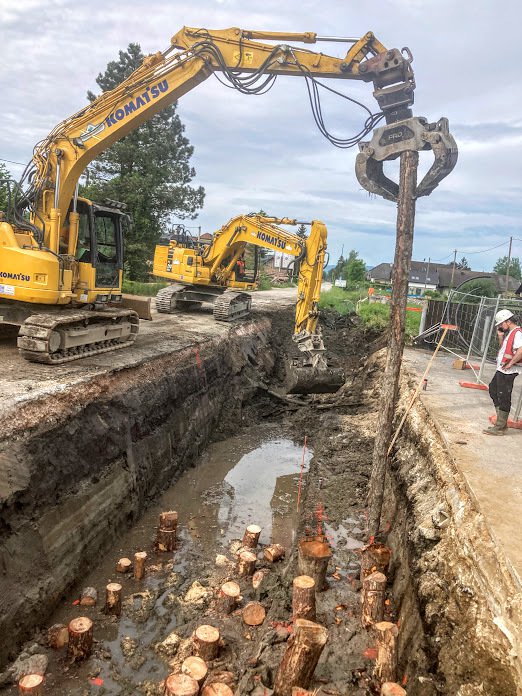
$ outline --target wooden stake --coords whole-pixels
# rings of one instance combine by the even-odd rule
[[[240,587],[236,582],[230,581],[223,584],[220,589],[216,604],[217,611],[222,614],[227,615],[231,613],[235,609],[241,593]]]
[[[264,550],[264,558],[268,561],[272,563],[284,558],[285,554],[285,549],[282,545],[278,544],[274,544],[267,546]]]
[[[288,643],[276,675],[274,685],[274,696],[292,696],[292,687],[299,686],[305,689],[310,685],[315,669],[328,638],[328,633],[327,629],[316,623],[302,619],[296,619],[294,626],[294,640]]]
[[[417,183],[418,151],[405,151],[400,154],[400,177],[397,214],[395,257],[392,269],[392,293],[390,309],[390,326],[385,370],[381,386],[378,419],[375,429],[376,435],[374,445],[372,469],[368,493],[369,511],[369,534],[374,537],[379,533],[384,495],[385,477],[387,465],[387,454],[392,435],[393,424],[399,387],[399,382],[403,351],[405,322],[409,275],[413,243],[415,211],[415,196]]]
[[[306,575],[313,578],[315,582],[317,593],[326,588],[326,575],[329,561],[332,555],[331,549],[328,543],[321,537],[317,539],[313,537],[305,537],[299,541],[298,548],[298,568],[300,575]]]
[[[132,564],[131,560],[128,558],[121,558],[118,562],[116,566],[116,571],[120,573],[125,573],[129,572],[130,568],[131,568]]]
[[[200,657],[206,662],[211,661],[217,657],[219,650],[219,646],[220,634],[218,629],[209,625],[200,625],[195,631],[193,636],[194,652],[196,656]]]
[[[227,684],[222,683],[218,682],[213,683],[204,687],[201,693],[201,696],[234,696],[234,693]]]
[[[69,638],[69,634],[67,626],[60,624],[55,624],[49,628],[47,634],[48,644],[50,648],[55,649],[61,649],[67,645]]]
[[[159,528],[167,530],[176,531],[178,522],[178,513],[175,511],[168,511],[160,514],[159,519]]]
[[[264,607],[258,602],[250,602],[243,608],[242,615],[243,621],[246,625],[251,626],[256,626],[261,625],[264,621],[266,614]]]
[[[292,690],[292,696],[315,696],[315,692],[310,692],[312,691],[305,690],[300,687],[293,687]]]
[[[137,552],[134,556],[134,575],[135,579],[140,580],[144,578],[145,572],[145,562],[147,558],[147,552]]]
[[[262,530],[260,526],[254,525],[249,525],[246,529],[242,542],[243,547],[253,549],[257,547],[260,534]]]
[[[89,606],[87,607],[95,606],[97,602],[97,590],[93,587],[87,587],[82,590],[80,602],[80,606]]]
[[[69,637],[67,655],[72,661],[79,661],[88,658],[92,652],[93,636],[93,622],[87,617],[80,617],[73,619],[68,625]]]
[[[254,574],[256,561],[256,555],[249,551],[244,551],[239,554],[237,571],[240,576],[251,576]]]
[[[397,675],[397,643],[398,629],[397,625],[389,622],[382,621],[375,624],[374,628],[377,644],[377,656],[375,664],[375,676],[380,683],[387,682],[395,682]]]
[[[390,682],[386,682],[382,684],[380,696],[407,696],[407,693],[399,684]]]
[[[376,542],[372,542],[361,549],[361,564],[360,579],[362,584],[366,577],[375,572],[380,572],[387,576],[391,557],[391,549],[382,543]]]
[[[316,610],[315,593],[316,587],[314,578],[304,575],[300,575],[293,579],[293,595],[292,600],[293,612],[292,616],[294,621],[298,618],[305,619],[311,621],[315,621],[316,617]]]
[[[200,657],[194,656],[189,656],[183,661],[181,668],[182,673],[189,675],[193,679],[201,686],[206,677],[208,672],[208,668],[205,662]]]
[[[31,696],[41,696],[43,693],[43,685],[44,679],[43,675],[33,674],[23,676],[19,681],[18,686],[19,694],[31,694]]]
[[[362,595],[361,599],[362,605],[362,612],[361,616],[362,624],[366,628],[378,622],[382,622],[384,614],[385,589],[387,580],[385,575],[379,572],[375,572],[364,579]]]
[[[106,598],[104,612],[110,615],[121,616],[121,607],[122,601],[121,599],[122,585],[118,583],[109,583],[106,587]]]
[[[196,696],[199,692],[199,686],[198,682],[186,674],[170,674],[165,681],[164,692],[164,696]]]

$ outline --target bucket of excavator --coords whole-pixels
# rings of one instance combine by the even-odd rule
[[[295,361],[289,366],[287,384],[287,393],[292,394],[311,394],[334,393],[345,383],[345,375],[343,369],[326,366],[325,363],[313,366],[308,365]]]

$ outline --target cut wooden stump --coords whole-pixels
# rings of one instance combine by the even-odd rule
[[[121,597],[122,589],[122,585],[118,583],[109,583],[106,587],[106,597],[104,611],[106,614],[120,616],[121,614],[122,601]]]
[[[295,685],[306,689],[310,685],[314,672],[328,637],[327,629],[316,623],[302,619],[296,619],[294,626],[294,640],[288,644],[277,672],[274,684],[274,696],[292,696],[292,689]]]
[[[361,620],[364,627],[368,627],[383,620],[384,613],[385,591],[387,579],[383,573],[375,572],[366,577],[363,582],[363,586],[361,598],[362,608]]]
[[[264,621],[266,616],[266,612],[264,608],[260,603],[256,602],[249,602],[244,608],[242,612],[242,618],[244,623],[249,626],[256,626],[261,625]]]
[[[162,512],[159,517],[159,528],[176,531],[178,522],[178,513],[175,511],[169,511],[165,512]]]
[[[329,561],[332,555],[332,552],[328,542],[324,541],[324,537],[305,537],[299,541],[298,548],[298,568],[300,575],[306,575],[313,578],[315,582],[317,593],[323,590],[327,587],[326,580],[326,575]]]
[[[389,622],[383,621],[375,624],[373,628],[377,644],[377,656],[375,664],[375,676],[380,683],[389,682],[395,682],[397,675],[397,644],[398,628],[396,624]]]
[[[226,684],[219,682],[214,682],[209,685],[204,687],[201,693],[201,696],[234,696],[234,693],[230,687]]]
[[[228,581],[221,586],[216,604],[216,608],[219,613],[226,615],[230,614],[236,607],[241,593],[240,587],[235,581]]]
[[[69,634],[67,626],[60,624],[55,624],[48,629],[47,634],[47,639],[49,647],[53,649],[61,649],[67,645],[69,638]]]
[[[82,590],[80,601],[80,606],[89,606],[87,607],[95,606],[97,602],[97,590],[93,587],[87,587]]]
[[[258,525],[248,525],[243,537],[242,543],[243,547],[251,549],[255,549],[257,547],[260,534],[262,530]]]
[[[236,684],[236,679],[235,675],[231,672],[226,670],[218,670],[212,672],[207,678],[206,682],[206,686],[209,686],[215,683],[226,684],[234,692]]]
[[[316,611],[315,590],[316,588],[315,581],[312,577],[305,575],[300,575],[293,579],[293,588],[292,603],[293,611],[292,613],[294,622],[298,618],[305,619],[311,621],[315,621],[316,617]]]
[[[251,576],[255,573],[256,555],[249,551],[243,551],[239,554],[238,561],[237,571],[240,576]]]
[[[93,639],[93,622],[87,617],[79,617],[74,619],[70,622],[68,627],[69,637],[67,653],[68,658],[74,661],[80,661],[89,657],[92,651]]]
[[[42,675],[34,674],[30,674],[24,676],[19,680],[18,687],[19,694],[30,694],[33,696],[43,696],[43,688],[44,678]]]
[[[315,692],[310,692],[312,691],[305,690],[300,687],[293,687],[292,690],[292,696],[315,696]]]
[[[118,562],[116,566],[116,571],[120,573],[127,573],[131,569],[132,563],[130,559],[128,558],[121,558]]]
[[[380,572],[387,576],[391,557],[391,549],[382,543],[375,542],[365,546],[360,550],[361,556],[361,564],[360,579],[362,584],[367,576],[375,572]]]
[[[165,679],[164,696],[197,696],[200,688],[198,682],[187,674],[171,674]]]
[[[191,677],[201,685],[207,676],[208,668],[204,660],[196,656],[189,656],[183,661],[181,668],[182,673],[189,675]]]
[[[217,657],[219,650],[220,633],[218,629],[210,625],[200,625],[195,631],[193,637],[194,653],[206,662],[211,661]]]
[[[136,552],[134,555],[134,575],[135,579],[140,580],[144,578],[145,572],[145,562],[147,558],[147,552]]]
[[[264,559],[272,563],[284,558],[285,554],[285,549],[282,545],[278,544],[271,544],[264,549]]]
[[[256,571],[252,577],[252,583],[253,589],[257,590],[261,588],[265,582],[271,572],[267,569],[261,569]]]
[[[407,693],[399,684],[390,682],[384,682],[381,687],[380,696],[407,696]]]

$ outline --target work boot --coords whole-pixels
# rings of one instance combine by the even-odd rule
[[[497,436],[498,435],[504,435],[507,429],[507,424],[509,413],[496,408],[497,414],[497,418],[496,423],[488,428],[483,430],[485,434]]]

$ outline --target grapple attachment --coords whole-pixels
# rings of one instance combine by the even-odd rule
[[[328,366],[323,356],[325,349],[320,333],[313,334],[303,331],[293,336],[293,340],[304,355],[300,358],[291,360],[288,371],[287,393],[294,394],[308,394],[335,393],[345,382],[345,375],[342,369]]]
[[[402,152],[432,150],[434,155],[434,163],[417,187],[416,198],[429,195],[453,169],[458,159],[458,150],[456,142],[450,133],[448,119],[442,117],[437,123],[428,123],[426,119],[421,117],[413,117],[375,129],[372,140],[359,144],[360,151],[356,158],[356,176],[363,189],[389,200],[398,201],[399,185],[383,174],[383,163],[388,160],[395,160]]]

